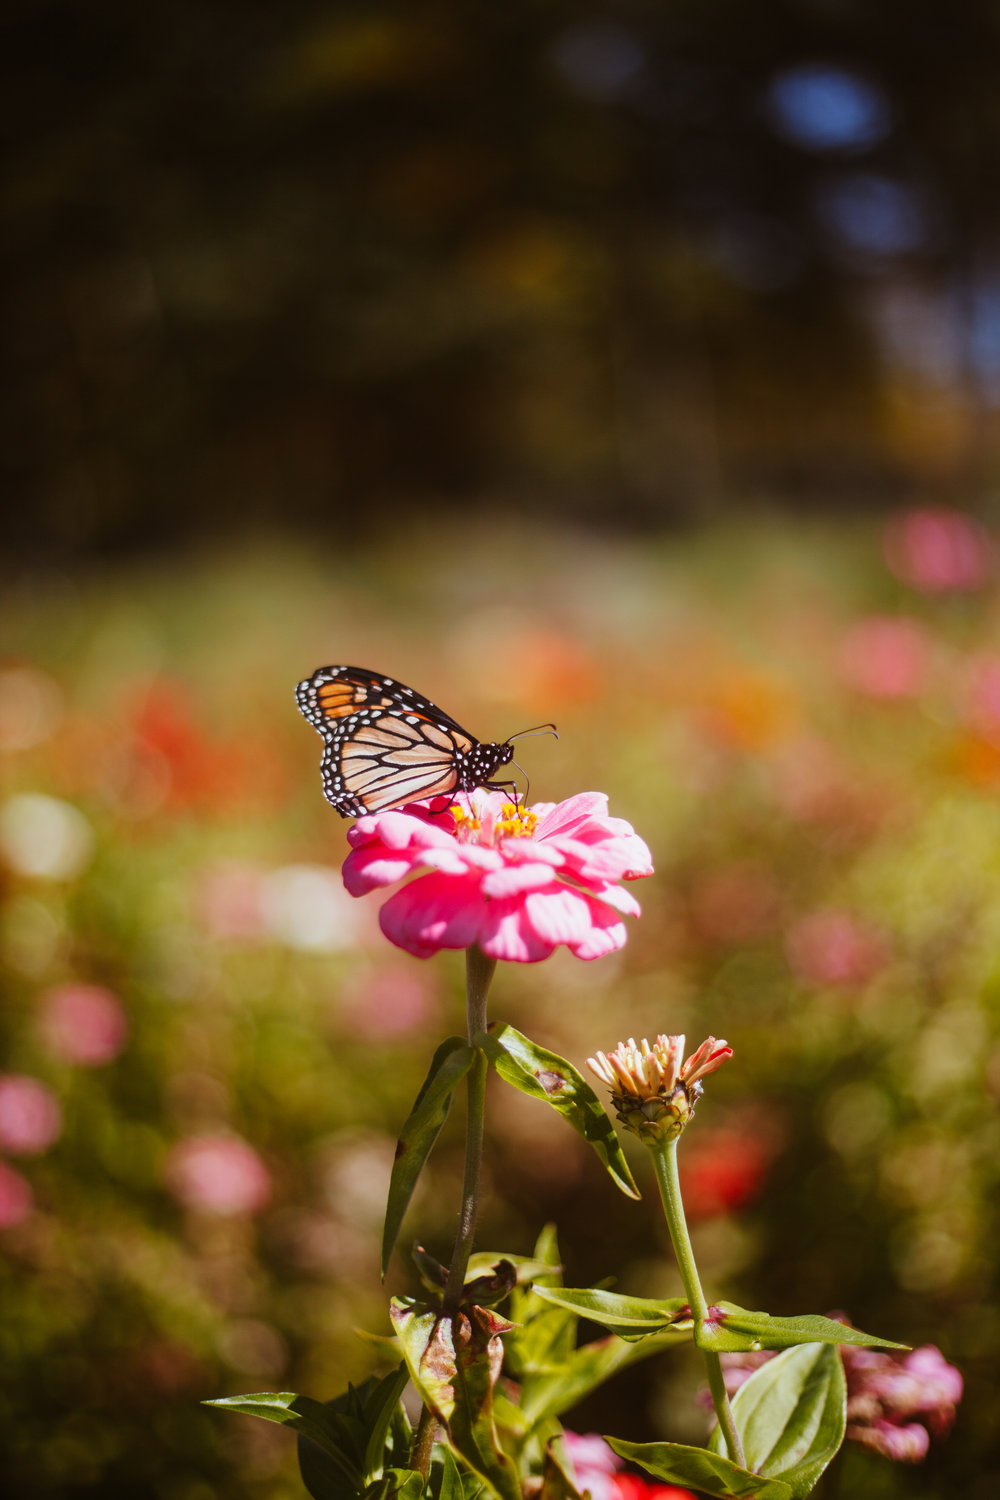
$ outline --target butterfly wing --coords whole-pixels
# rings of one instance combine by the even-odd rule
[[[352,817],[400,806],[408,802],[450,792],[458,786],[465,761],[478,747],[478,742],[440,709],[404,684],[361,668],[339,666],[322,668],[297,686],[296,695],[301,712],[327,742],[320,767],[325,796],[342,816]]]

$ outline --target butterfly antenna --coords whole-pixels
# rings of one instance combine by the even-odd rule
[[[547,734],[551,734],[557,739],[559,738],[556,726],[552,723],[548,723],[517,732],[509,737],[508,743],[519,738]]]

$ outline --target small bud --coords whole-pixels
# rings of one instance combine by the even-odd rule
[[[612,1090],[612,1103],[620,1122],[650,1147],[678,1137],[690,1119],[701,1090],[700,1079],[716,1069],[733,1054],[725,1041],[710,1037],[682,1064],[685,1041],[684,1035],[668,1036],[660,1034],[652,1047],[644,1037],[639,1045],[632,1037],[608,1054],[599,1051],[587,1064],[595,1075]]]

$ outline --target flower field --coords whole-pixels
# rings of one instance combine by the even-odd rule
[[[996,1418],[1000,1035],[1000,565],[992,536],[960,513],[926,510],[875,523],[776,522],[635,540],[555,530],[415,530],[386,548],[325,555],[288,543],[75,576],[23,575],[0,606],[0,919],[4,1000],[0,1022],[0,1271],[4,1490],[16,1495],[278,1500],[303,1494],[289,1435],[198,1404],[240,1390],[301,1390],[322,1400],[385,1365],[384,1350],[355,1331],[389,1334],[377,1247],[395,1141],[440,1035],[462,1029],[462,955],[414,956],[382,935],[378,881],[355,898],[340,880],[350,826],[322,799],[317,736],[295,709],[294,684],[326,662],[359,662],[411,683],[486,741],[553,719],[560,735],[517,744],[535,803],[598,790],[650,849],[655,873],[629,887],[625,945],[562,947],[555,928],[497,971],[490,1010],[577,1064],[628,1036],[724,1037],[735,1053],[703,1102],[679,1160],[705,1290],[724,1279],[748,1309],[837,1311],[895,1341],[936,1347],[966,1378],[956,1422],[915,1465],[850,1442],[819,1493],[865,1499],[993,1495],[1000,1473]],[[557,1223],[571,1287],[610,1276],[624,1293],[677,1296],[679,1286],[639,1143],[624,1142],[643,1201],[621,1198],[583,1144],[533,1100],[497,1090],[489,1098],[481,1248],[503,1243],[527,1255],[546,1220]],[[578,1431],[700,1444],[707,1428],[695,1358],[671,1350],[628,1369],[569,1419]],[[448,1259],[462,1171],[462,1109],[448,1121],[400,1237]],[[409,1260],[397,1253],[387,1285],[412,1289]]]

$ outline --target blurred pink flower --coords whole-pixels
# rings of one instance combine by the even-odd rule
[[[786,949],[789,963],[798,978],[805,983],[846,987],[862,985],[874,976],[888,961],[887,943],[879,933],[849,912],[827,908],[808,915],[795,924],[787,934]]]
[[[623,1467],[623,1460],[616,1455],[604,1439],[596,1434],[579,1434],[566,1430],[563,1434],[563,1441],[577,1479],[580,1492],[589,1491],[592,1500],[694,1500],[692,1492],[682,1487],[654,1482],[635,1474],[617,1472]]]
[[[895,1461],[919,1462],[928,1452],[930,1436],[943,1437],[950,1431],[963,1391],[963,1377],[958,1369],[947,1363],[937,1347],[929,1344],[902,1354],[843,1344],[840,1349],[847,1382],[847,1436]],[[726,1388],[731,1397],[762,1364],[775,1356],[772,1352],[721,1355]],[[847,1321],[842,1314],[832,1314],[840,1321]]]
[[[264,873],[258,866],[246,861],[222,860],[202,872],[197,889],[198,914],[211,934],[223,939],[250,941],[262,936],[265,922],[264,905],[265,892]]]
[[[2,1075],[0,1079],[0,1150],[13,1155],[35,1155],[46,1151],[59,1137],[62,1127],[62,1115],[58,1099],[51,1089],[34,1078],[21,1075]]]
[[[872,698],[887,700],[903,699],[917,696],[926,686],[931,656],[929,635],[916,621],[888,616],[872,616],[857,623],[846,635],[840,654],[840,670],[845,681],[856,690]]]
[[[271,1177],[261,1158],[247,1142],[234,1135],[204,1135],[189,1138],[174,1145],[168,1154],[165,1172],[167,1184],[173,1194],[185,1207],[209,1214],[227,1217],[250,1216],[260,1211],[269,1201],[271,1194]]]
[[[480,790],[468,795],[467,806],[414,803],[403,809],[358,818],[347,834],[353,848],[343,867],[344,884],[357,897],[413,874],[418,876],[389,898],[380,911],[380,928],[390,940],[418,957],[427,957],[443,948],[465,948],[477,943],[490,957],[521,962],[541,961],[563,943],[579,958],[592,959],[622,947],[627,937],[621,914],[638,915],[638,902],[616,882],[652,874],[650,851],[627,822],[608,816],[606,796],[585,792],[558,804],[546,803],[516,810],[503,793]]]
[[[990,536],[978,522],[959,511],[944,506],[913,509],[889,525],[885,537],[885,555],[889,568],[901,581],[924,593],[972,592],[984,586],[992,570],[994,559],[994,549]]]
[[[360,970],[350,980],[340,999],[339,1018],[354,1036],[371,1040],[405,1036],[427,1025],[437,1013],[436,996],[424,970],[404,966],[404,960],[386,967]]]
[[[624,1461],[616,1455],[605,1440],[596,1433],[578,1434],[566,1429],[563,1434],[563,1442],[577,1479],[579,1492],[590,1491],[591,1500],[617,1500],[615,1481],[616,1472],[623,1466]]]
[[[64,1061],[82,1066],[101,1066],[114,1060],[123,1049],[128,1035],[128,1021],[120,1001],[114,993],[104,987],[82,984],[68,984],[51,989],[40,998],[40,1028],[44,1041],[52,1054]]]
[[[20,1174],[0,1160],[0,1230],[11,1228],[22,1222],[31,1213],[34,1202],[33,1195],[30,1185]]]

